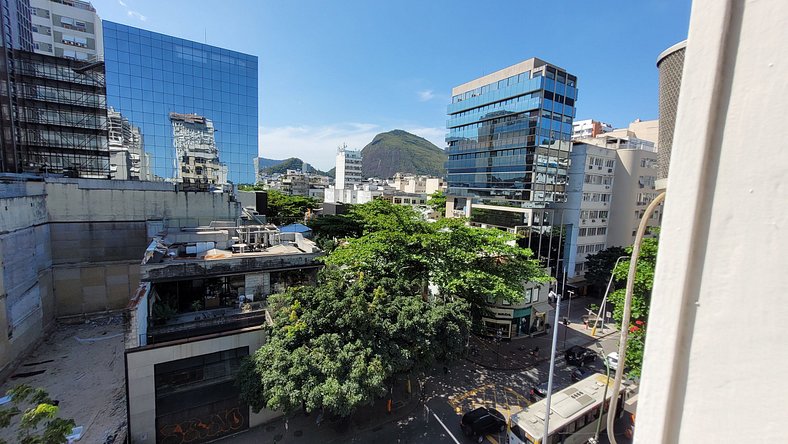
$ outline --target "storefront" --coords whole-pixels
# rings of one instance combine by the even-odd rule
[[[487,307],[489,316],[481,318],[484,326],[484,334],[491,337],[496,337],[500,330],[502,339],[508,339],[544,333],[546,324],[546,313],[536,311],[531,307],[513,309],[509,308],[491,307]]]

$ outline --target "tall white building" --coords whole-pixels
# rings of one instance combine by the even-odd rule
[[[88,60],[98,57],[103,59],[103,34],[101,20],[90,2],[78,0],[30,0],[31,12],[32,32],[34,43],[34,51],[38,53],[81,60]]]
[[[336,174],[335,189],[344,189],[348,188],[352,189],[354,184],[360,184],[362,180],[362,155],[360,150],[348,150],[346,144],[338,148],[336,160]]]

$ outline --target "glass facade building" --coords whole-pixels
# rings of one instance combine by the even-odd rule
[[[191,168],[199,168],[200,159],[179,159],[173,137],[177,132],[170,115],[194,115],[212,122],[219,162],[227,168],[227,179],[235,184],[255,182],[253,160],[258,154],[258,58],[254,56],[110,22],[103,21],[107,100],[108,104],[133,126],[139,128],[150,171],[139,175],[158,180],[178,181],[186,164]]]
[[[540,59],[533,58],[452,88],[452,102],[448,105],[447,136],[447,178],[450,215],[467,216],[474,225],[492,226],[523,234],[525,242],[545,264],[558,272],[563,265],[563,250],[562,209],[567,199],[568,172],[572,130],[577,94],[577,77]]]

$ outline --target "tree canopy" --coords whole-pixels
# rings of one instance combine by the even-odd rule
[[[596,253],[586,257],[586,266],[585,279],[601,297],[607,287],[614,266],[619,257],[627,256],[627,250],[622,247],[615,246],[609,247]],[[612,283],[614,284],[618,281],[617,279]],[[616,288],[612,285],[611,290]]]
[[[245,364],[240,374],[241,390],[251,407],[290,410],[304,406],[308,410],[324,409],[333,415],[348,416],[356,409],[385,394],[397,376],[417,374],[437,362],[457,359],[463,355],[473,317],[482,314],[485,299],[490,296],[515,302],[523,297],[523,282],[547,280],[529,250],[517,246],[515,235],[498,230],[467,227],[462,219],[445,219],[432,223],[423,222],[412,209],[382,201],[353,206],[348,217],[361,226],[359,237],[348,237],[324,259],[326,267],[321,272],[316,287],[291,288],[286,293],[269,297],[269,306],[274,322],[267,341]]]
[[[649,313],[649,309],[658,249],[658,238],[644,238],[641,247],[637,265],[631,306],[630,325],[622,328],[629,328],[630,332],[627,344],[626,366],[629,370],[629,374],[633,376],[639,376],[641,372],[646,328]],[[623,319],[623,311],[625,299],[625,289],[620,289],[610,294],[610,300],[614,305],[613,317],[620,326]],[[622,260],[614,271],[615,280],[626,281],[630,264],[630,260]],[[632,246],[626,249],[627,254],[632,255]]]
[[[429,206],[437,213],[442,217],[445,213],[446,209],[446,205],[447,199],[445,194],[442,190],[438,190],[432,193],[427,201],[427,205]]]

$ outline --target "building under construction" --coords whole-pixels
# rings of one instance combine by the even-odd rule
[[[13,65],[7,67],[8,84],[3,89],[4,101],[12,112],[3,112],[2,151],[0,161],[1,172],[22,173],[45,173],[62,174],[69,177],[110,178],[107,127],[107,111],[104,63],[100,60],[80,61],[16,50],[13,53]]]

